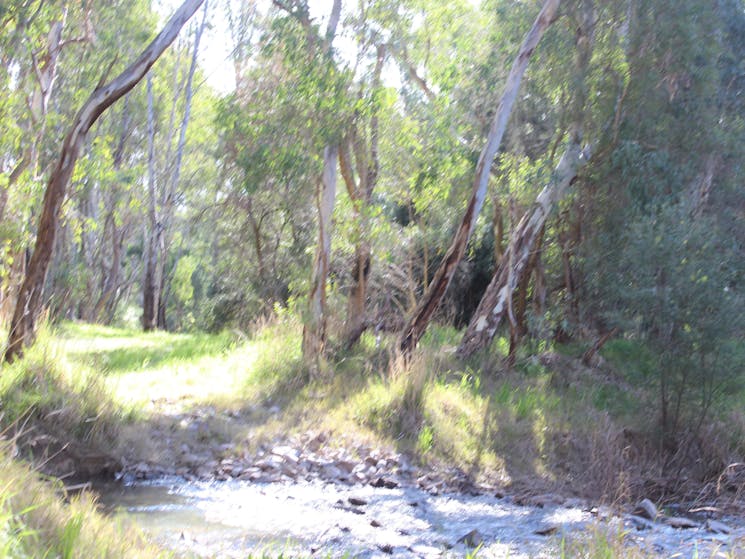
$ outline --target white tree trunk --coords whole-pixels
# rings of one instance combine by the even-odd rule
[[[538,196],[533,206],[522,218],[511,236],[511,240],[496,272],[474,314],[458,349],[458,354],[462,357],[466,357],[490,343],[502,320],[510,309],[513,294],[526,269],[539,235],[556,203],[563,198],[569,186],[574,180],[581,165],[585,163],[589,157],[589,153],[582,150],[578,144],[571,144],[562,157],[554,172],[554,177],[544,188]]]
[[[328,145],[324,148],[323,161],[323,173],[317,194],[319,218],[319,228],[318,243],[312,271],[308,305],[308,315],[304,325],[302,345],[303,357],[310,370],[311,376],[317,376],[320,372],[320,361],[325,350],[327,317],[326,306],[326,287],[330,257],[331,235],[331,221],[336,193],[336,164],[338,156],[338,147]],[[325,36],[324,52],[331,57],[331,48],[335,35],[341,12],[341,0],[334,0]]]
[[[530,31],[526,35],[508,76],[504,91],[491,126],[486,143],[478,160],[472,192],[465,214],[452,242],[440,266],[402,333],[399,343],[400,350],[408,353],[415,348],[419,340],[424,333],[433,314],[438,307],[464,254],[486,196],[492,162],[498,150],[518,92],[520,84],[530,57],[542,36],[556,18],[560,0],[546,0]]]
[[[338,156],[338,148],[334,146],[327,146],[324,150],[322,179],[317,190],[317,204],[319,217],[318,236],[318,243],[312,271],[311,286],[309,297],[309,314],[303,332],[303,354],[309,363],[318,359],[323,353],[326,336],[326,282],[328,275],[331,241],[331,219],[335,202],[336,188],[336,163]],[[318,373],[318,369],[313,369],[313,373]]]
[[[554,171],[550,181],[539,194],[531,209],[526,212],[512,233],[507,249],[468,326],[458,350],[460,356],[465,357],[487,346],[491,341],[506,313],[514,324],[511,312],[513,294],[525,274],[537,240],[552,210],[564,196],[576,177],[578,170],[590,157],[590,148],[581,148],[583,119],[587,95],[586,77],[592,52],[595,19],[593,0],[582,0],[578,3],[581,21],[577,31],[575,57],[576,85],[570,109],[572,123],[569,132],[569,145]]]

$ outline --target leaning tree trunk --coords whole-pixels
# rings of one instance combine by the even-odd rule
[[[65,197],[66,190],[89,129],[105,110],[134,87],[175,38],[182,27],[205,0],[186,0],[157,36],[136,60],[111,82],[95,89],[75,117],[74,124],[64,140],[58,161],[50,176],[45,193],[34,251],[18,296],[10,328],[8,344],[4,359],[9,363],[22,356],[24,347],[32,342],[35,334],[36,321],[42,306],[42,294],[58,228],[60,208]]]
[[[594,23],[593,0],[581,0],[581,22],[577,30],[575,62],[577,85],[571,108],[572,124],[570,130],[569,146],[559,162],[550,181],[539,194],[533,206],[522,218],[513,232],[507,249],[481,301],[468,326],[457,352],[459,356],[465,357],[490,344],[505,314],[512,312],[511,305],[513,293],[526,272],[530,260],[547,219],[556,204],[561,200],[576,177],[578,170],[590,157],[590,149],[581,147],[583,115],[587,96],[585,79],[591,55]]]
[[[560,2],[559,0],[546,0],[531,29],[526,36],[511,69],[507,82],[488,135],[486,144],[482,151],[477,164],[472,193],[464,217],[442,262],[402,333],[398,346],[405,354],[413,350],[424,333],[433,314],[438,307],[464,254],[486,196],[492,163],[498,150],[518,92],[520,84],[530,57],[542,36],[555,19]]]
[[[576,177],[578,169],[589,156],[578,144],[571,144],[561,159],[554,172],[554,177],[538,196],[534,205],[523,217],[515,230],[505,253],[469,325],[458,349],[458,354],[462,357],[469,356],[475,351],[486,346],[492,339],[504,316],[509,312],[511,299],[518,284],[526,271],[541,231],[545,225],[547,219],[557,202],[563,198],[565,192]]]

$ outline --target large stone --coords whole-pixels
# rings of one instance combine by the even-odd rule
[[[293,464],[299,463],[300,455],[299,451],[289,446],[276,446],[271,451],[272,455],[278,456],[284,460]]]
[[[721,522],[712,519],[708,519],[704,527],[709,531],[713,533],[720,534],[730,534],[732,530],[729,526]]]
[[[396,488],[400,485],[398,482],[390,478],[383,477],[379,477],[371,481],[370,485],[377,488],[386,488],[391,489]]]
[[[277,455],[272,455],[261,459],[256,462],[255,466],[259,467],[262,471],[275,471],[280,470],[285,463],[284,459]]]
[[[558,531],[558,527],[555,525],[544,525],[535,530],[534,529],[534,534],[542,536],[548,536],[554,534]]]
[[[645,530],[654,528],[654,523],[648,519],[638,515],[629,515],[628,519],[633,525],[637,530]]]
[[[656,520],[659,514],[657,507],[648,499],[644,499],[638,503],[633,513],[634,514],[648,519],[653,521]]]
[[[664,518],[664,522],[668,525],[674,528],[679,529],[685,529],[698,528],[699,524],[691,519],[683,517],[668,517]]]

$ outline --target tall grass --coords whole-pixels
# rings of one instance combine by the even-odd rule
[[[89,495],[80,495],[63,499],[65,493],[60,484],[42,480],[36,472],[12,458],[12,441],[0,442],[0,557],[15,559],[34,559],[59,557],[64,559],[115,558],[140,558],[145,559],[171,556],[158,548],[148,543],[142,534],[134,528],[113,523],[111,519],[97,512],[95,504]]]

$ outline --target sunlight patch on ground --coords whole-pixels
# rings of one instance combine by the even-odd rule
[[[161,367],[146,367],[133,371],[128,371],[107,380],[116,398],[126,405],[142,406],[145,411],[174,412],[189,406],[212,402],[216,400],[235,399],[243,390],[243,385],[255,362],[258,354],[255,344],[248,344],[232,351],[229,355],[209,356],[196,359],[171,362]]]
[[[236,346],[228,335],[178,334],[162,332],[147,333],[81,324],[68,324],[58,342],[63,354],[74,363],[91,367],[102,379],[116,401],[128,408],[150,413],[177,413],[190,406],[237,400],[244,391],[247,378],[251,376],[258,356],[258,342],[249,342]]]

